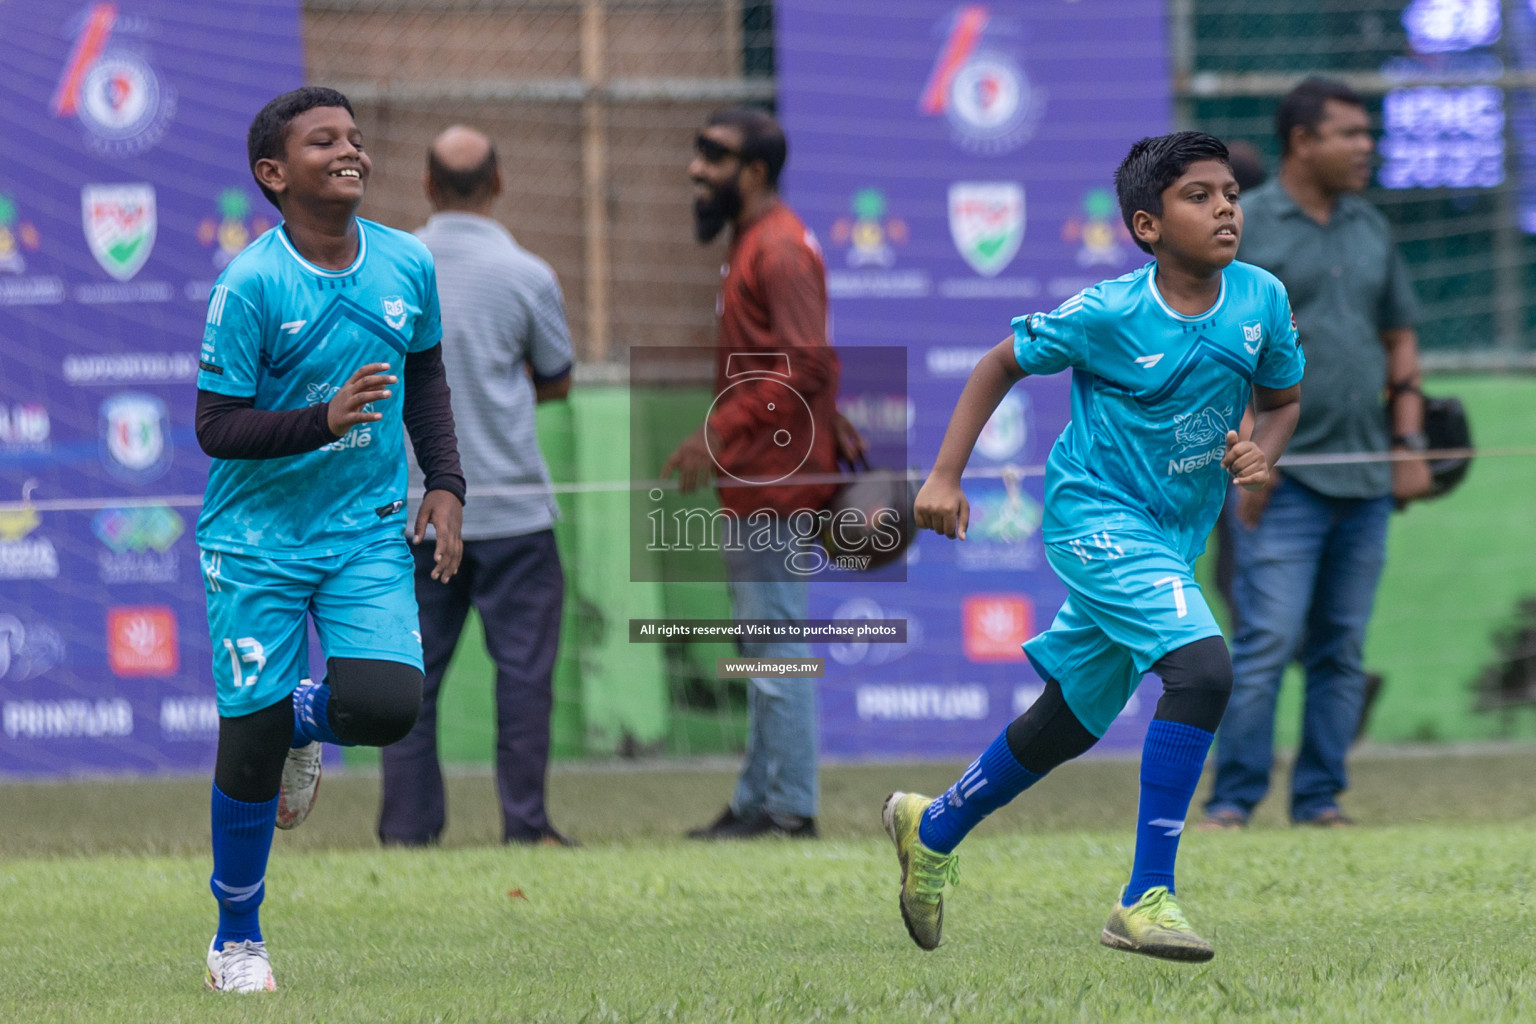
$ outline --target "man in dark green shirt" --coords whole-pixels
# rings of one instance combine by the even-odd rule
[[[1233,591],[1238,626],[1232,649],[1235,685],[1219,734],[1215,788],[1206,808],[1208,824],[1241,827],[1269,789],[1276,698],[1286,664],[1299,659],[1307,674],[1302,740],[1292,781],[1290,816],[1298,824],[1345,825],[1336,797],[1347,787],[1345,755],[1360,718],[1364,693],[1363,640],[1384,561],[1388,518],[1394,504],[1429,493],[1431,477],[1424,459],[1284,466],[1266,491],[1238,493],[1233,539],[1236,569]],[[1238,258],[1273,272],[1286,285],[1308,362],[1301,416],[1287,455],[1425,450],[1414,298],[1408,272],[1383,216],[1357,195],[1369,182],[1373,144],[1369,116],[1360,98],[1342,83],[1313,77],[1282,99],[1275,119],[1283,156],[1278,177],[1242,198],[1245,226]],[[1390,421],[1383,411],[1383,394],[1393,397]]]

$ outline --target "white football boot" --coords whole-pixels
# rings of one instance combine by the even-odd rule
[[[315,803],[321,776],[322,758],[322,744],[317,739],[304,746],[290,749],[284,764],[275,827],[286,830],[295,828],[305,820]]]
[[[222,992],[251,993],[277,990],[264,941],[225,942],[221,949],[216,947],[216,936],[207,953],[207,976],[205,982],[209,989]]]

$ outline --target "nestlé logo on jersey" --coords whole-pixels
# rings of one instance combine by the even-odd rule
[[[1170,476],[1192,473],[1222,459],[1225,454],[1225,439],[1231,414],[1230,408],[1221,410],[1209,406],[1197,413],[1175,415],[1175,444],[1179,452],[1197,450],[1198,454],[1169,459],[1167,472]]]
[[[136,40],[154,32],[153,22],[143,16],[122,14],[117,3],[97,2],[65,26],[74,37],[74,44],[64,66],[49,108],[55,117],[76,117],[86,131],[87,144],[100,155],[115,157],[135,156],[157,145],[165,137],[176,111],[177,91],[162,79],[151,62],[148,49]]]
[[[357,424],[340,438],[319,448],[320,452],[337,452],[370,446],[373,440],[373,423]],[[309,384],[306,391],[306,403],[310,406],[327,403],[340,391],[340,386],[324,382]],[[362,408],[364,412],[374,412],[374,403],[368,403]]]
[[[100,413],[102,461],[110,474],[125,483],[140,484],[151,482],[164,474],[171,464],[173,451],[168,410],[164,401],[151,395],[129,392],[113,396],[102,403]]]
[[[89,184],[82,187],[81,202],[83,228],[88,247],[100,266],[118,281],[130,281],[146,263],[153,249],[157,231],[156,193],[153,186],[147,183],[126,184]]]

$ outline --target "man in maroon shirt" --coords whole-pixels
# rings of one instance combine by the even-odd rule
[[[723,550],[735,618],[801,620],[808,615],[808,577],[796,568],[791,520],[801,509],[816,513],[829,502],[836,485],[796,482],[794,476],[835,473],[839,457],[851,462],[862,451],[863,441],[835,409],[839,364],[828,343],[825,270],[815,238],[777,195],[777,182],[788,152],[784,134],[770,114],[749,107],[716,112],[697,135],[688,173],[694,185],[695,228],[699,242],[709,243],[728,227],[732,232],[717,309],[719,320],[716,401],[708,420],[668,458],[661,475],[677,472],[684,493],[715,475],[768,486],[720,485],[720,503],[745,524],[754,513],[771,512],[775,540],[767,550]],[[817,803],[817,723],[814,680],[803,678],[753,678],[749,685],[749,745],[733,798],[715,822],[688,834],[694,838],[717,839],[778,835],[815,838]],[[808,658],[808,643],[739,641],[742,656],[758,658]]]

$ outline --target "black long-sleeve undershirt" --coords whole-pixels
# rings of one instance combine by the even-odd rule
[[[291,410],[256,410],[253,398],[228,396],[199,389],[195,426],[200,446],[211,457],[225,459],[263,459],[287,457],[307,453],[339,439],[329,428],[327,403]],[[405,393],[402,417],[428,490],[444,490],[464,502],[466,490],[458,453],[449,389],[439,346],[406,355],[403,373]]]

